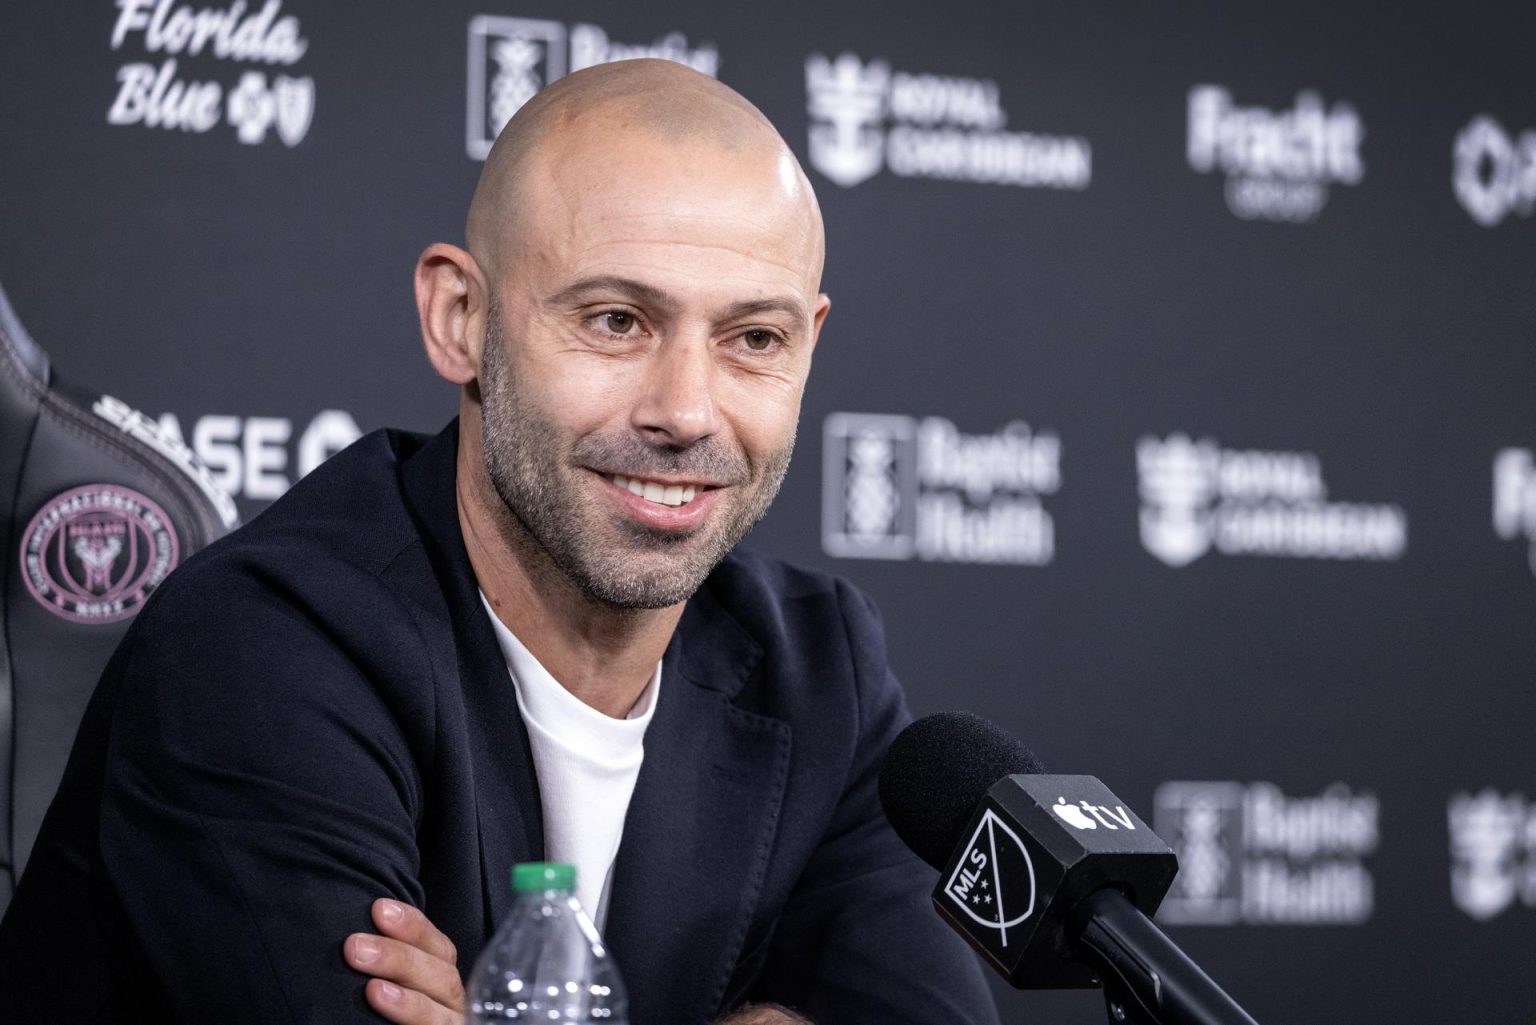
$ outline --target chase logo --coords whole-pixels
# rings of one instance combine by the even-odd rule
[[[1034,912],[1035,882],[1033,865],[1026,847],[1015,832],[987,808],[944,888],[944,894],[966,917],[983,927],[998,931],[998,946],[1007,948],[1008,930],[1022,924]]]

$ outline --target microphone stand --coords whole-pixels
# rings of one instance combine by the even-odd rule
[[[1078,957],[1092,967],[1102,981],[1111,1025],[1257,1025],[1252,1018],[1118,890],[1108,888],[1095,891],[1074,908],[1068,924],[1068,935],[1077,937]]]

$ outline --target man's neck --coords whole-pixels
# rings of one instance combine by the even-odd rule
[[[482,457],[461,439],[456,488],[460,528],[475,576],[495,614],[562,686],[586,704],[611,717],[622,718],[632,709],[649,683],[677,625],[684,604],[656,610],[624,609],[601,603],[578,588],[514,519],[474,462]]]

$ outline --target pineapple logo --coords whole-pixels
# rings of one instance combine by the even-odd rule
[[[484,160],[498,134],[518,109],[545,86],[566,74],[566,27],[558,22],[480,15],[470,21],[468,47],[469,62],[466,149],[471,159]]]
[[[525,38],[513,37],[492,43],[491,56],[499,68],[490,88],[489,114],[492,134],[497,135],[518,109],[539,91],[543,84],[538,78],[537,67],[543,56],[541,47]]]
[[[916,423],[911,417],[894,415],[835,413],[826,420],[824,433],[823,546],[827,553],[838,557],[901,559],[910,558],[914,550],[917,489]]]

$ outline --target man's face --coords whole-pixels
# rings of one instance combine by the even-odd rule
[[[608,147],[572,146],[534,167],[487,322],[480,376],[484,444],[488,474],[499,496],[530,536],[584,592],[606,603],[627,608],[661,608],[683,601],[768,508],[787,470],[812,349],[827,302],[817,294],[820,232],[792,166],[757,152],[721,151],[703,143],[665,143],[619,132]]]

